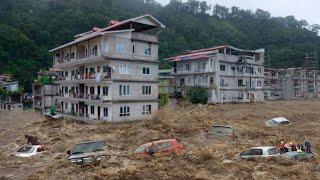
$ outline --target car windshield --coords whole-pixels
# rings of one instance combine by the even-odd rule
[[[286,125],[290,123],[287,121],[283,121],[279,123],[281,124],[279,125]]]
[[[211,130],[212,133],[217,134],[222,134],[227,135],[232,133],[233,129],[229,127],[219,126],[213,126]]]
[[[28,147],[22,147],[16,152],[25,153],[32,153],[33,152],[35,148],[30,146],[26,146]]]
[[[83,153],[94,152],[103,150],[104,146],[104,143],[102,142],[87,142],[89,143],[84,143],[78,144],[73,147],[71,155],[72,154],[79,154]]]
[[[278,123],[274,120],[270,120],[268,121],[269,123],[270,124],[274,126],[278,125]]]

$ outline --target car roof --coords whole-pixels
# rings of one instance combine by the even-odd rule
[[[283,117],[278,117],[276,118],[270,119],[278,123],[288,121],[286,122],[290,122],[290,121]]]
[[[266,150],[274,148],[277,148],[273,146],[260,146],[256,147],[249,148],[251,149],[261,149]]]
[[[43,145],[24,145],[19,148],[26,147],[41,147]]]
[[[178,140],[176,139],[164,139],[162,140],[152,141],[144,144],[140,146],[150,146],[152,142],[155,142],[157,145],[157,143],[166,142],[175,142]]]
[[[96,141],[84,141],[76,144],[80,144],[93,143],[102,143],[100,142],[104,143],[104,141],[100,140]]]
[[[234,129],[230,126],[224,125],[214,125],[211,127],[222,127]]]

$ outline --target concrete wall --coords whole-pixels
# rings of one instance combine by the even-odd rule
[[[110,92],[112,96],[112,100],[118,101],[119,100],[156,100],[158,97],[158,84],[156,83],[140,83],[122,82],[115,82],[111,84]],[[120,85],[129,85],[130,93],[130,95],[119,95],[119,89]],[[151,86],[151,95],[142,95],[142,87],[145,86]]]
[[[157,113],[158,109],[158,103],[156,102],[141,102],[137,103],[116,103],[111,106],[113,106],[112,109],[113,109],[112,114],[112,120],[116,122],[127,121],[137,120],[150,119]],[[123,106],[129,106],[130,108],[130,116],[122,117],[120,117],[120,107]],[[151,105],[151,113],[153,114],[142,114],[143,108],[144,105]]]

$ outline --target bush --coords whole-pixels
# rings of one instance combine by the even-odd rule
[[[169,100],[169,94],[160,94],[159,96],[159,100],[158,100],[160,108],[161,107],[162,107],[166,106]]]
[[[189,89],[187,93],[187,97],[188,101],[194,104],[200,104],[198,103],[205,104],[206,104],[208,100],[208,94],[204,88],[198,87],[193,87]]]

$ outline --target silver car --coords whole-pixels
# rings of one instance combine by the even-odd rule
[[[260,158],[264,158],[280,156],[280,152],[276,147],[270,146],[263,146],[259,147],[254,147],[240,153],[239,156],[240,158],[244,158],[245,159],[258,157]]]
[[[275,127],[281,125],[289,125],[290,123],[290,121],[283,117],[276,117],[278,118],[274,118],[267,121],[265,123],[267,127]]]
[[[105,148],[106,146],[104,142],[102,141],[86,141],[75,145],[72,149],[73,150],[66,152],[70,155],[69,156],[68,158],[69,162],[77,164],[88,164],[96,162],[98,162],[98,163],[104,160],[110,159],[110,154],[109,156]]]

